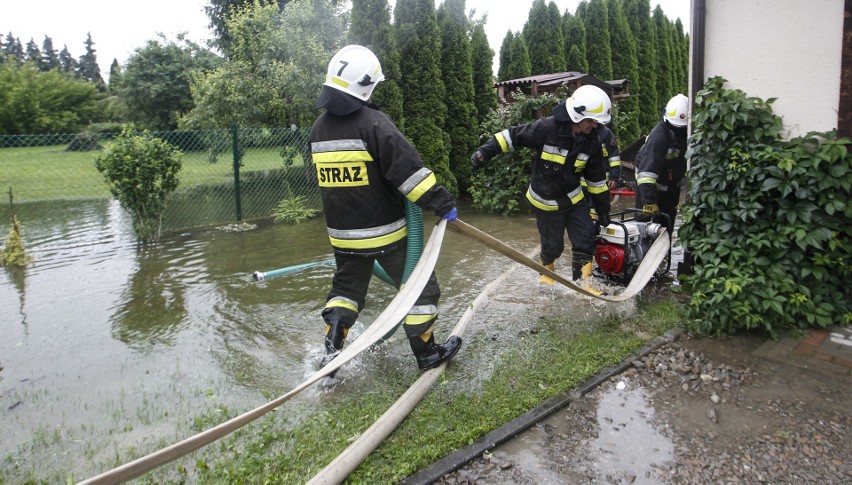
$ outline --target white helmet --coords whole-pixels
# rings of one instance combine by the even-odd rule
[[[682,94],[678,94],[669,100],[666,106],[664,116],[664,120],[677,127],[683,127],[687,126],[689,105],[689,98]]]
[[[366,47],[358,45],[348,45],[339,50],[333,57],[329,63],[324,85],[338,90],[353,96],[363,101],[368,101],[377,83],[384,79],[380,63],[375,54]]]
[[[584,119],[592,119],[600,123],[609,123],[611,119],[611,102],[609,96],[599,87],[592,85],[583,85],[578,88],[566,102],[567,112],[574,123],[578,123]]]

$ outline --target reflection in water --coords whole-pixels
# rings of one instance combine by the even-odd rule
[[[20,325],[21,323],[25,328],[27,324],[26,303],[26,268],[24,268],[13,266],[7,266],[5,269],[12,284],[16,290],[19,298],[19,305]]]

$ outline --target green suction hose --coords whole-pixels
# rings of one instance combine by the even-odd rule
[[[406,261],[402,280],[403,286],[419,261],[423,249],[424,231],[422,209],[418,206],[405,198],[405,207],[407,230],[407,244]],[[384,342],[392,336],[403,322],[401,320],[394,328],[381,338],[380,342]],[[377,269],[382,269],[377,262],[374,268],[374,273],[381,278],[377,273]]]

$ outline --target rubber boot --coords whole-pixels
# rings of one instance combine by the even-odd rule
[[[541,283],[553,285],[556,281],[551,277],[544,274],[540,274],[538,281]],[[542,261],[542,265],[546,268],[552,271],[555,271],[555,261],[545,265]]]
[[[591,286],[592,262],[590,261],[584,264],[583,264],[580,271],[582,276],[583,286],[584,289],[598,296],[602,294],[602,292],[596,289]]]
[[[326,324],[326,332],[324,341],[326,353],[321,362],[321,367],[325,367],[330,362],[337,356],[342,348],[349,329],[339,325]],[[336,371],[332,372],[328,377],[334,377]]]
[[[409,342],[416,359],[418,366],[421,370],[427,370],[436,367],[443,362],[449,360],[457,353],[460,348],[463,340],[457,336],[452,336],[443,344],[435,344],[434,337],[430,331],[427,339],[424,343],[423,337],[426,335],[421,336],[409,337]]]

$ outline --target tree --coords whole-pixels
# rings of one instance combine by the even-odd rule
[[[668,33],[670,22],[663,12],[661,7],[657,5],[652,14],[652,21],[655,27],[655,44],[658,56],[658,71],[657,87],[658,99],[660,103],[658,110],[662,108],[669,99],[676,94],[675,89],[676,83],[675,72],[678,68],[673,58],[672,51],[673,50]]]
[[[657,55],[654,24],[650,21],[650,0],[626,0],[625,9],[628,22],[632,29],[634,37],[637,41],[639,82],[632,88],[632,94],[639,97],[639,116],[640,132],[647,134],[650,130],[661,118],[661,108],[656,86],[658,77]]]
[[[90,83],[77,80],[56,70],[43,72],[31,63],[21,64],[7,62],[0,64],[0,134],[28,134],[77,132],[84,128],[97,114],[97,101],[100,97],[96,88]]]
[[[221,59],[213,53],[186,39],[183,35],[179,35],[176,41],[170,41],[161,34],[158,39],[149,40],[144,47],[137,48],[128,59],[123,74],[115,61],[113,66],[119,69],[119,78],[114,81],[111,73],[110,86],[121,86],[118,90],[119,96],[128,106],[130,119],[144,129],[159,130],[173,130],[177,128],[180,115],[188,111],[194,106],[190,89],[190,83],[194,76],[211,71],[220,64]]]
[[[391,118],[400,129],[404,128],[403,97],[399,84],[400,75],[399,60],[399,54],[391,22],[390,8],[387,0],[353,0],[352,5],[350,25],[348,36],[348,43],[363,45],[371,49],[380,60],[385,80],[378,85],[374,91],[371,100],[384,112]]]
[[[441,40],[438,30],[434,0],[397,0],[395,14],[395,24],[401,57],[400,65],[402,73],[400,84],[403,92],[406,117],[405,134],[415,147],[425,163],[435,174],[439,183],[453,193],[457,193],[457,181],[450,168],[448,159],[450,139],[442,130],[445,125],[447,110],[443,97],[445,90],[441,77],[440,62]]]
[[[605,0],[591,0],[587,5],[583,19],[587,34],[587,57],[589,64],[589,74],[603,80],[609,80],[613,78],[611,41],[607,7]]]
[[[204,9],[210,21],[209,26],[211,30],[216,38],[215,44],[229,57],[230,46],[233,39],[228,26],[228,22],[232,19],[235,13],[242,9],[251,8],[256,5],[260,5],[277,4],[279,11],[283,10],[284,6],[292,0],[209,0],[209,5],[205,6]]]
[[[564,51],[564,38],[562,32],[562,18],[556,5],[552,2],[547,6],[543,0],[534,0],[530,10],[528,20],[524,27],[522,35],[529,53],[530,65],[532,74],[544,74],[556,72],[562,72],[566,70]]]
[[[340,10],[329,0],[311,0],[288,3],[280,12],[275,4],[259,5],[241,10],[227,23],[233,40],[229,62],[208,73],[193,80],[191,87],[195,107],[182,118],[179,125],[190,128],[227,127],[234,122],[244,126],[310,126],[316,117],[315,105],[329,60],[342,44],[345,27]]]
[[[110,67],[109,80],[109,89],[112,94],[118,93],[123,83],[123,72],[121,67],[117,60],[118,59],[114,59]]]
[[[636,44],[626,19],[621,0],[608,0],[609,24],[610,28],[613,65],[613,73],[615,77],[620,79],[625,78],[635,85],[641,81],[638,77],[638,65]],[[620,113],[620,124],[613,127],[617,137],[628,144],[639,138],[639,108],[638,101],[634,96],[619,102],[617,108]]]
[[[46,35],[42,45],[42,56],[40,64],[41,68],[43,71],[59,69],[60,65],[58,54],[53,45],[52,39]]]
[[[511,55],[512,45],[514,42],[515,36],[511,31],[507,31],[500,48],[499,57],[499,62],[497,80],[501,82],[512,79],[507,73],[511,63]]]
[[[474,103],[476,110],[476,118],[479,123],[486,117],[489,112],[497,107],[497,99],[494,87],[493,63],[494,53],[489,45],[483,22],[477,22],[474,27],[471,39],[471,49],[474,92]]]
[[[103,174],[111,193],[132,216],[134,231],[139,239],[148,242],[159,241],[162,216],[165,210],[167,197],[178,187],[178,175],[182,166],[182,153],[173,146],[145,132],[142,136],[135,135],[132,127],[127,125],[106,152],[95,157],[96,169]]]
[[[88,33],[85,43],[86,49],[86,53],[79,58],[79,72],[82,79],[94,83],[100,91],[105,91],[106,87],[101,75],[97,60],[96,51],[94,48],[94,43],[91,36],[91,33]]]
[[[507,63],[504,71],[501,60],[501,70],[503,74],[500,78],[501,81],[523,78],[531,76],[531,65],[529,53],[525,42],[522,35],[512,35],[510,32],[511,38],[509,41],[509,52],[507,58]],[[504,47],[507,42],[504,41]]]
[[[474,102],[474,90],[470,40],[467,34],[470,28],[468,19],[465,15],[465,0],[444,0],[437,15],[441,38],[441,55],[440,59],[441,75],[445,89],[444,100],[448,109],[443,131],[450,136],[449,155],[449,165],[458,182],[460,193],[467,190],[471,173],[469,155],[477,145],[476,126],[476,108]]]
[[[42,54],[34,40],[30,39],[26,46],[25,57],[25,61],[33,63],[36,66],[40,68]]]
[[[25,55],[24,49],[19,39],[13,36],[13,35],[10,31],[6,37],[5,46],[5,53],[8,59],[13,60],[19,63],[24,61]]]
[[[70,53],[67,48],[67,46],[63,46],[62,50],[59,54],[60,70],[73,76],[74,77],[79,77],[79,64]]]
[[[580,17],[571,15],[570,13],[566,12],[563,18],[563,29],[565,33],[565,45],[566,69],[570,71],[575,71],[588,74],[589,66],[587,58],[586,33],[583,21]]]

